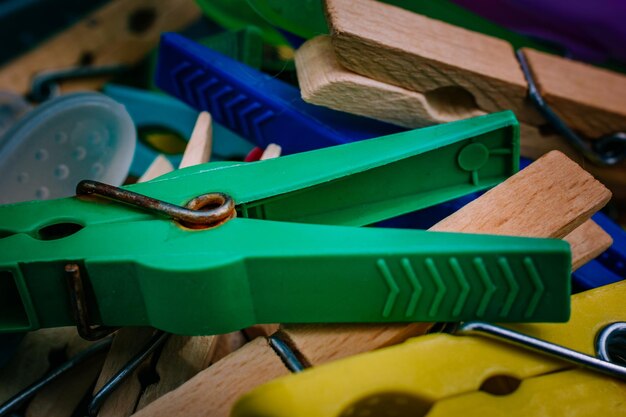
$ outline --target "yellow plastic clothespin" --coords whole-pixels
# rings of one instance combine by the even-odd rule
[[[275,380],[260,387],[242,397],[233,409],[232,417],[275,417],[290,416],[313,417],[401,416],[531,416],[622,416],[626,414],[626,381],[588,369],[582,369],[565,361],[481,336],[455,336],[448,334],[432,334],[411,339],[400,345],[356,356]],[[614,351],[618,333],[623,337],[625,325],[613,325],[619,330],[610,334],[603,330],[609,326],[626,320],[626,310],[622,307],[626,294],[626,281],[572,296],[572,319],[566,324],[539,324],[510,326],[515,331],[544,341],[553,346],[569,348],[587,355],[595,355],[599,345],[614,363],[595,361],[603,367],[606,363],[624,377],[625,373],[623,355]]]

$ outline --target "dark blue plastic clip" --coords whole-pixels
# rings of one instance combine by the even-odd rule
[[[196,109],[209,111],[215,120],[263,148],[272,143],[278,143],[282,148],[284,154],[301,152],[395,133],[406,129],[369,119],[351,115],[308,104],[302,100],[299,89],[229,58],[177,34],[168,33],[162,36],[156,78],[156,85],[179,98]]]

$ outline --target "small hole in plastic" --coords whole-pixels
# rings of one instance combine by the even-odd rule
[[[430,401],[410,394],[389,392],[383,392],[367,396],[358,400],[344,409],[341,413],[339,417],[384,417],[401,416],[422,417],[427,415],[432,405]]]
[[[55,240],[67,237],[76,233],[85,227],[81,224],[69,222],[63,222],[49,225],[44,227],[39,230],[37,235],[39,239],[44,240]]]
[[[479,390],[496,396],[502,396],[511,394],[517,390],[521,384],[521,380],[517,378],[507,375],[494,375],[485,380],[480,387]]]

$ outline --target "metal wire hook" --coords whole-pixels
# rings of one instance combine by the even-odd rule
[[[186,207],[179,206],[125,189],[91,180],[83,180],[77,186],[76,191],[77,195],[86,195],[93,194],[128,204],[150,211],[165,215],[183,224],[199,226],[212,226],[229,219],[235,215],[235,204],[229,195],[222,193],[211,193],[202,195],[191,200]],[[200,208],[217,203],[217,207],[206,210]]]
[[[517,50],[516,55],[528,84],[528,94],[531,101],[552,127],[587,158],[595,164],[611,166],[620,162],[626,158],[626,132],[620,132],[609,134],[595,140],[590,144],[571,129],[551,108],[543,98],[536,84],[528,63],[523,51]]]
[[[611,362],[612,354],[606,350],[611,346],[609,342],[618,336],[623,339],[626,334],[626,322],[613,323],[605,327],[599,334],[596,345],[596,349],[600,359],[556,344],[489,323],[481,322],[466,322],[459,325],[455,332],[457,334],[486,336],[552,356],[606,375],[626,381],[626,367]],[[625,351],[623,345],[621,351]]]
[[[28,97],[35,102],[41,102],[59,94],[58,82],[64,80],[80,78],[87,78],[119,74],[126,71],[130,68],[125,65],[111,65],[107,66],[80,66],[40,72],[34,76],[31,85],[31,90]]]
[[[60,366],[52,371],[48,374],[17,394],[0,406],[0,417],[7,416],[14,410],[22,405],[36,394],[43,388],[57,379],[90,357],[101,351],[108,349],[111,346],[112,340],[111,336],[93,344],[89,347],[78,353]]]
[[[165,342],[171,334],[161,331],[156,331],[153,335],[140,351],[129,361],[110,379],[102,387],[93,397],[88,406],[88,416],[92,417],[97,415],[103,403],[120,385],[135,370],[139,367],[144,360]]]

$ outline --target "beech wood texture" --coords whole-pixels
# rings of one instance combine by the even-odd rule
[[[583,134],[589,139],[595,139],[603,135],[621,131],[626,133],[626,76],[587,64],[538,51],[526,48],[522,50],[526,57],[536,84],[543,98],[552,108],[569,126]]]
[[[174,168],[170,161],[163,155],[159,154],[153,161],[147,169],[137,181],[139,183],[149,181],[174,170]]]
[[[62,328],[42,329],[27,333],[21,341],[17,350],[9,362],[0,369],[0,404],[4,402],[34,382],[45,374],[51,366],[49,360],[51,351],[66,351],[69,342],[77,333],[75,328],[69,327],[60,327]]]
[[[0,404],[5,401],[40,378],[63,362],[85,349],[92,343],[80,338],[75,327],[60,327],[62,328],[42,329],[25,335],[18,350],[8,364],[0,369]],[[47,415],[64,416],[70,417],[95,380],[98,370],[104,359],[105,352],[100,352],[45,387],[32,397],[25,410],[24,415],[29,416]],[[56,357],[58,361],[50,361]],[[50,414],[53,409],[55,414]]]
[[[276,158],[282,155],[282,148],[279,144],[270,143],[263,152],[259,160],[264,160]]]
[[[572,270],[575,270],[598,256],[611,246],[613,242],[612,238],[597,224],[593,220],[589,219],[564,237],[563,239],[570,244],[572,252]]]
[[[485,112],[479,109],[472,97],[462,90],[452,87],[438,90],[434,93],[425,94],[363,76],[346,68],[339,63],[329,36],[319,36],[306,42],[296,51],[295,60],[302,98],[306,102],[372,118],[409,128],[415,128],[457,120],[485,114]]]
[[[199,114],[190,138],[185,149],[179,168],[184,168],[208,162],[210,159],[212,151],[212,119],[210,113],[204,111],[199,113]]]
[[[29,403],[25,413],[26,417],[54,416],[57,417],[72,417],[76,409],[85,396],[89,393],[90,388],[98,377],[98,373],[104,362],[106,356],[106,352],[98,352],[75,368],[60,377],[51,384],[44,387]]]
[[[217,362],[243,346],[250,340],[243,330],[215,336],[216,340],[215,345],[215,350],[211,357],[210,363],[212,364]]]
[[[326,0],[326,11],[334,48],[339,61],[344,67],[370,78],[423,93],[432,93],[441,88],[461,88],[473,95],[480,110],[491,112],[506,109],[512,109],[520,120],[536,124],[541,122],[541,116],[526,100],[527,89],[526,82],[511,45],[505,41],[438,21],[385,3],[371,0]]]
[[[94,395],[98,391],[133,357],[145,346],[155,330],[151,328],[122,328],[116,332],[112,345],[108,353],[93,391]],[[143,388],[138,376],[145,370],[148,370],[153,355],[150,355],[136,370],[131,373],[103,403],[98,413],[98,417],[123,417],[131,415],[134,411],[140,394]]]
[[[486,114],[477,108],[474,101],[460,90],[452,88],[439,90],[435,93],[423,94],[372,79],[355,73],[345,68],[338,62],[329,36],[322,36],[306,41],[296,53],[296,66],[303,100],[309,103],[376,119],[409,128],[417,128]],[[521,152],[523,156],[536,159],[553,149],[559,150],[579,163],[611,189],[617,203],[626,209],[626,161],[612,167],[594,165],[589,162],[561,136],[525,123],[520,123],[521,133]]]
[[[265,338],[257,338],[196,375],[182,386],[148,405],[134,415],[138,417],[152,416],[156,417],[187,416],[225,417],[229,416],[231,408],[239,396],[261,384],[281,376],[287,375],[289,372],[280,359],[269,345]]]
[[[136,63],[156,46],[162,32],[174,31],[186,26],[199,18],[201,14],[199,8],[193,1],[183,0],[113,0],[94,12],[84,19],[37,47],[0,68],[0,89],[13,91],[22,94],[29,92],[32,76],[44,70],[62,69],[88,63],[94,66],[125,64],[131,65]],[[95,79],[72,80],[62,83],[62,91],[82,89],[97,89],[107,80],[106,76]]]
[[[197,336],[191,337],[187,336],[171,335],[166,343],[156,365],[156,371],[159,377],[157,382],[146,387],[137,404],[135,411],[139,410],[165,394],[177,388],[198,373],[208,367],[212,360],[216,347],[217,336]]]
[[[277,335],[288,344],[306,366],[314,366],[353,355],[400,343],[411,337],[424,334],[431,328],[433,323],[401,323],[403,324],[376,325],[362,324],[347,325],[343,324],[323,325],[283,325]]]

